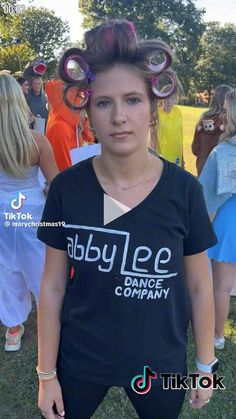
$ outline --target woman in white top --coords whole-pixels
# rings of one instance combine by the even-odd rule
[[[39,222],[45,201],[45,196],[39,183],[38,176],[38,168],[40,167],[47,181],[50,182],[58,172],[51,146],[47,139],[39,133],[30,130],[28,126],[29,110],[21,88],[13,77],[9,75],[1,74],[0,79],[0,321],[7,327],[5,349],[7,351],[15,351],[20,349],[22,336],[24,332],[24,327],[22,323],[26,320],[31,309],[31,291],[37,302],[44,260],[44,246],[36,239],[37,222]]]

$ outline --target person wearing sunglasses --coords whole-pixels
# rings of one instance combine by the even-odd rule
[[[189,297],[196,347],[196,367],[200,374],[211,374],[217,362],[214,356],[214,325],[212,285],[208,275],[207,257],[204,251],[215,243],[216,239],[206,210],[201,187],[196,179],[176,165],[150,153],[148,149],[148,130],[155,125],[157,100],[170,96],[177,90],[176,74],[170,67],[172,58],[168,46],[159,40],[142,40],[138,38],[133,23],[125,20],[111,20],[85,33],[85,49],[73,48],[64,53],[59,66],[60,78],[65,81],[64,102],[75,111],[85,108],[92,126],[101,144],[101,155],[85,160],[59,174],[51,184],[42,220],[46,223],[59,223],[58,227],[39,227],[38,238],[47,244],[45,269],[42,281],[39,306],[39,357],[37,370],[40,384],[38,404],[44,418],[86,419],[92,416],[111,386],[124,387],[140,418],[159,417],[163,419],[177,419],[183,403],[185,390],[164,390],[160,373],[186,374],[186,361],[187,331],[190,316]],[[212,395],[212,389],[199,389],[191,389],[191,407],[200,408],[208,403]],[[162,91],[164,83],[171,86],[167,94]]]

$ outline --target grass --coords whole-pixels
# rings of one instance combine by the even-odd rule
[[[180,109],[182,113],[183,121],[183,128],[184,144],[183,148],[184,154],[185,166],[186,170],[190,171],[192,174],[196,175],[195,158],[191,151],[191,146],[193,139],[194,134],[195,126],[200,116],[205,109],[201,108],[181,106],[179,106]]]
[[[34,308],[26,325],[26,332],[23,339],[22,350],[14,354],[3,352],[5,327],[0,326],[0,419],[40,419],[37,407],[37,382],[35,368],[37,362],[36,347],[36,313]],[[231,296],[231,308],[229,318],[226,327],[226,333],[227,343],[224,351],[218,351],[218,356],[221,362],[219,374],[225,376],[225,382],[226,390],[215,392],[213,399],[210,404],[199,411],[193,411],[188,405],[188,397],[187,397],[181,413],[180,419],[213,419],[236,419],[236,383],[235,379],[236,357],[236,298]],[[122,389],[116,388],[112,388],[97,411],[93,416],[93,419],[133,419],[138,418],[125,394]],[[191,144],[194,131],[194,127],[203,109],[186,107],[181,107],[184,124],[184,152],[187,170],[195,174],[195,160],[191,153]],[[192,337],[190,331],[188,353],[188,360],[190,368],[194,363],[195,356]]]

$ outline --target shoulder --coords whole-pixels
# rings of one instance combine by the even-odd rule
[[[213,159],[214,159],[226,149],[228,148],[228,144],[226,142],[222,142],[222,143],[217,144],[212,150],[208,157],[208,158]]]
[[[37,131],[31,130],[32,135],[34,140],[37,145],[40,152],[41,154],[43,151],[47,151],[47,152],[51,150],[51,145],[47,137],[41,133]]]
[[[40,132],[39,131],[31,130],[32,135],[34,139],[39,147],[43,144],[46,143],[48,143],[48,139]]]
[[[33,96],[31,91],[29,91],[28,96],[28,101],[32,99],[33,98],[35,97]]]
[[[56,188],[63,189],[63,188],[70,189],[71,186],[81,184],[81,182],[88,182],[88,177],[90,173],[91,158],[89,158],[74,165],[66,169],[62,172],[57,175],[53,180],[51,184],[55,185]]]
[[[172,110],[172,111],[175,115],[182,116],[182,113],[180,108],[178,107],[180,106],[175,105]]]
[[[200,184],[197,178],[189,172],[180,167],[174,163],[167,162],[169,175],[168,177],[170,182],[172,186],[170,186],[179,190],[185,191],[190,189],[199,188]]]

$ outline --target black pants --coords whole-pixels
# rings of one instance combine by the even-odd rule
[[[89,383],[80,381],[63,373],[60,376],[59,380],[61,385],[65,411],[65,419],[89,419],[93,414],[106,395],[110,387],[97,384]],[[125,388],[125,391],[129,399],[133,405],[140,419],[177,419],[181,409],[184,400],[185,392],[184,390],[164,390],[159,387],[153,386],[149,392],[143,396],[136,393],[130,388]],[[117,418],[119,418],[119,412],[117,412]]]

